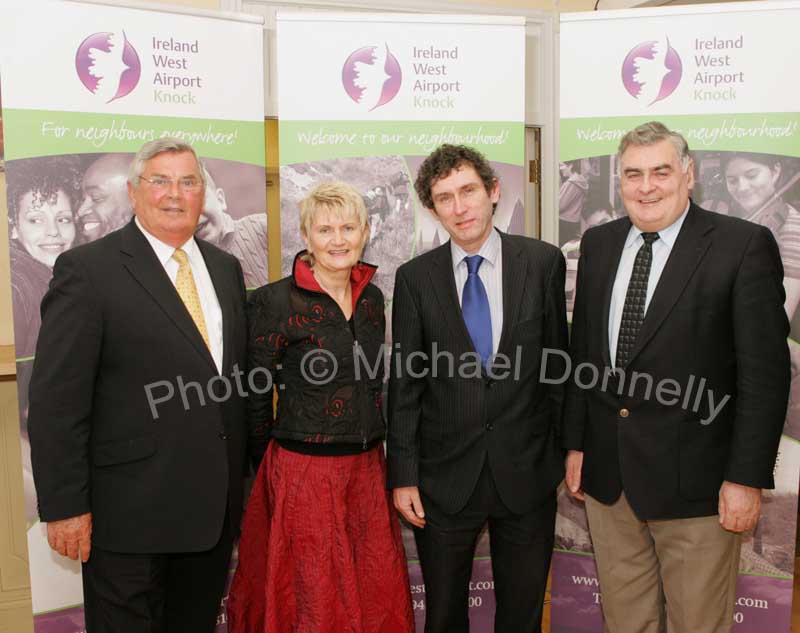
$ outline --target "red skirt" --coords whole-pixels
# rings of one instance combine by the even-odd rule
[[[410,633],[414,630],[407,566],[398,522],[385,487],[385,459],[382,445],[359,455],[330,457],[305,455],[283,449],[272,440],[263,459],[244,515],[238,565],[228,600],[228,624],[230,633]]]

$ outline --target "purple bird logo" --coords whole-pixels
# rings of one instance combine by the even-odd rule
[[[374,46],[367,46],[357,49],[349,55],[342,69],[342,81],[345,91],[352,100],[367,111],[371,111],[390,102],[398,94],[402,81],[402,71],[396,58],[389,49],[387,44],[382,47]]]
[[[98,32],[86,37],[77,49],[75,63],[77,74],[84,86],[105,104],[128,95],[138,84],[141,73],[141,66],[138,54],[127,38],[124,31],[118,32]]]
[[[670,46],[668,38],[664,36],[663,40],[646,41],[635,46],[627,55],[622,66],[622,80],[626,89],[631,96],[644,105],[649,106],[670,96],[678,86],[682,75],[682,62],[675,49]]]

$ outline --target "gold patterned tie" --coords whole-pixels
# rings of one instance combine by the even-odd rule
[[[175,286],[178,293],[188,311],[207,346],[210,351],[209,337],[199,296],[196,286],[187,254],[181,249],[176,249],[171,257],[180,264],[175,282]]]

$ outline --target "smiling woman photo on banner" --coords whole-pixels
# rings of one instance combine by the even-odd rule
[[[798,183],[800,179],[799,160],[790,158],[760,153],[731,152],[720,154],[720,176],[724,182],[724,189],[728,196],[729,213],[765,226],[771,230],[778,244],[783,265],[784,275],[783,283],[786,294],[785,308],[791,324],[790,338],[794,341],[789,344],[792,366],[792,383],[784,433],[796,439],[800,438],[800,347],[796,342],[800,337],[800,314],[797,309],[800,302],[800,213],[797,201]]]
[[[76,243],[78,236],[76,229],[75,213],[80,202],[80,181],[76,161],[69,156],[8,162],[9,241],[16,354],[17,359],[33,355],[40,324],[39,305],[52,275],[52,268],[57,257]]]
[[[800,172],[788,173],[786,160],[778,156],[753,153],[723,153],[721,159],[721,171],[732,203],[730,213],[767,227],[772,231],[780,250],[784,268],[784,286],[786,290],[786,309],[789,320],[793,321],[800,299],[800,212],[787,200],[788,194],[800,178]]]

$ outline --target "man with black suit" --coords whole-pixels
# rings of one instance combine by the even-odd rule
[[[621,139],[618,155],[621,195],[629,216],[588,230],[582,239],[571,345],[572,366],[595,367],[605,380],[570,382],[564,421],[567,485],[572,495],[585,500],[598,571],[606,629],[609,633],[654,633],[668,629],[673,633],[719,633],[731,630],[741,533],[755,526],[760,512],[761,489],[774,487],[773,469],[787,403],[789,379],[788,324],[783,305],[782,267],[778,248],[768,228],[703,210],[688,199],[695,179],[686,139],[657,122],[642,124]]]
[[[413,525],[426,589],[426,633],[465,633],[469,630],[468,589],[476,540],[485,523],[489,524],[496,599],[495,631],[540,632],[544,595],[553,542],[555,490],[563,476],[562,453],[557,435],[562,407],[562,387],[539,382],[543,348],[566,349],[567,337],[564,297],[565,262],[558,249],[535,239],[504,234],[493,228],[493,214],[500,196],[500,184],[491,166],[479,152],[464,146],[442,145],[421,164],[415,186],[421,202],[435,214],[452,240],[406,263],[397,270],[393,306],[393,340],[395,348],[389,391],[388,480],[397,510]],[[554,363],[549,375],[564,371]]]
[[[82,560],[87,633],[214,631],[234,537],[237,533],[243,501],[242,479],[245,466],[244,400],[219,387],[229,374],[245,369],[246,326],[243,275],[237,259],[193,237],[203,206],[205,182],[193,148],[173,138],[145,143],[132,162],[128,187],[135,218],[127,225],[94,242],[63,253],[56,262],[50,288],[42,303],[42,321],[30,390],[29,430],[40,517],[46,523],[51,548],[63,555]]]

